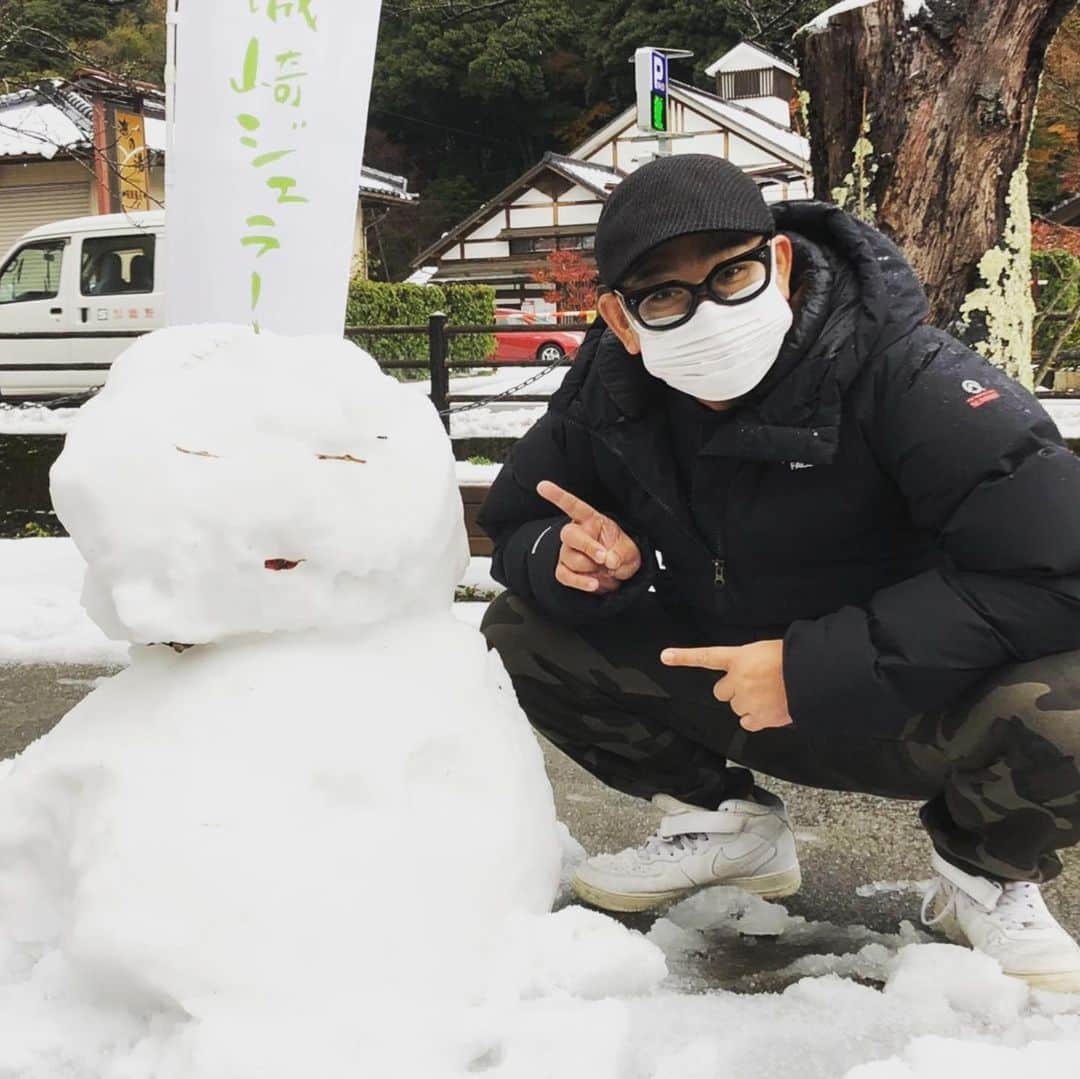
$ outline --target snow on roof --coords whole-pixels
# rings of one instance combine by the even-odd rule
[[[59,152],[88,144],[91,133],[67,113],[51,103],[43,102],[34,91],[0,97],[0,157],[36,156],[51,159]]]
[[[798,30],[795,34],[811,34],[823,32],[827,29],[832,18],[844,12],[865,6],[877,0],[842,0],[817,16]],[[910,18],[907,11],[915,3],[921,4],[921,0],[905,0],[905,15]]]
[[[587,186],[599,193],[606,194],[623,179],[621,174],[606,167],[558,155],[551,154],[549,159],[564,171],[569,173]]]
[[[91,147],[93,135],[93,107],[90,94],[79,83],[53,79],[15,93],[0,96],[0,157],[39,157],[50,160],[59,152]],[[419,196],[409,191],[406,178],[364,166],[362,174],[361,191],[406,202],[413,202]],[[145,142],[149,150],[164,154],[167,147],[167,125],[163,112],[154,111],[152,99],[144,116]]]
[[[362,167],[360,187],[362,191],[407,202],[416,201],[418,194],[407,191],[408,183],[406,178],[366,166]]]
[[[740,127],[757,142],[766,144],[776,155],[801,167],[809,168],[810,156],[810,142],[803,136],[734,101],[728,101],[689,85],[672,81],[670,85],[675,92],[700,108],[708,111],[737,134]]]
[[[90,94],[78,82],[50,79],[38,83],[33,87],[16,93],[0,96],[0,156],[35,156],[51,160],[58,152],[90,147],[93,135],[93,106]],[[164,152],[166,141],[165,115],[154,112],[152,100],[144,115],[146,142],[150,150]]]
[[[405,279],[405,283],[419,285],[427,285],[436,274],[439,268],[437,265],[425,265],[417,270],[407,278]]]
[[[705,74],[711,77],[721,72],[727,72],[759,69],[763,67],[775,67],[793,76],[798,76],[798,70],[786,60],[750,42],[742,42],[724,54],[705,69]],[[904,0],[909,3],[913,0]]]

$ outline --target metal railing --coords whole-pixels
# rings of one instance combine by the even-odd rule
[[[429,317],[427,325],[411,326],[351,326],[346,328],[345,337],[356,340],[378,336],[405,336],[428,335],[428,363],[412,361],[377,361],[383,369],[426,371],[431,381],[430,397],[448,432],[455,404],[479,407],[497,400],[511,400],[522,403],[544,403],[550,395],[516,393],[517,387],[491,395],[459,393],[450,394],[450,373],[455,370],[475,370],[479,367],[496,366],[500,368],[540,368],[542,373],[573,363],[573,356],[565,356],[555,364],[538,360],[478,360],[456,361],[450,358],[452,337],[516,334],[542,334],[549,328],[553,333],[588,332],[590,323],[505,325],[499,324],[448,325],[448,317],[440,312]],[[536,375],[525,382],[536,381]]]

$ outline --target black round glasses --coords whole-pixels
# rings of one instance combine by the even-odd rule
[[[632,291],[613,290],[620,296],[632,317],[644,327],[659,330],[673,329],[685,324],[694,314],[703,298],[708,298],[722,305],[734,306],[754,300],[768,287],[772,275],[771,241],[767,239],[754,248],[718,263],[699,284],[673,280]]]

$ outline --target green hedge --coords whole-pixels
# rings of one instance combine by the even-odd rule
[[[447,314],[450,325],[491,324],[494,318],[495,291],[491,286],[449,284],[440,286],[371,282],[357,279],[351,282],[346,320],[350,327],[370,325],[426,325],[431,314],[441,311]],[[409,361],[427,364],[428,358],[428,340],[426,335],[389,336],[358,336],[357,342],[379,361]],[[496,347],[494,335],[470,335],[450,338],[450,356],[452,360],[483,363]]]
[[[1074,310],[1080,298],[1080,259],[1066,251],[1041,251],[1033,253],[1033,267],[1038,279],[1047,283],[1040,286],[1037,305],[1039,310],[1066,314]],[[1045,354],[1052,346],[1062,328],[1062,322],[1046,320],[1042,325],[1035,340],[1036,352]],[[1065,341],[1064,349],[1080,349],[1080,326]]]

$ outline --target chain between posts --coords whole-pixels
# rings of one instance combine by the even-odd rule
[[[428,370],[431,386],[430,397],[449,434],[451,415],[471,411],[517,397],[520,391],[537,382],[561,366],[567,366],[574,361],[565,356],[552,363],[544,365],[534,361],[511,361],[500,363],[498,367],[542,367],[537,373],[500,392],[455,408],[450,401],[450,372],[455,369],[475,369],[478,365],[476,361],[456,363],[450,360],[449,339],[454,336],[505,334],[538,334],[549,328],[552,332],[588,332],[589,323],[504,325],[476,325],[448,326],[446,313],[436,312],[430,316],[428,326],[359,326],[346,328],[346,336],[354,338],[427,334],[429,343]],[[420,370],[424,365],[413,362],[387,362],[379,364],[385,369]]]

